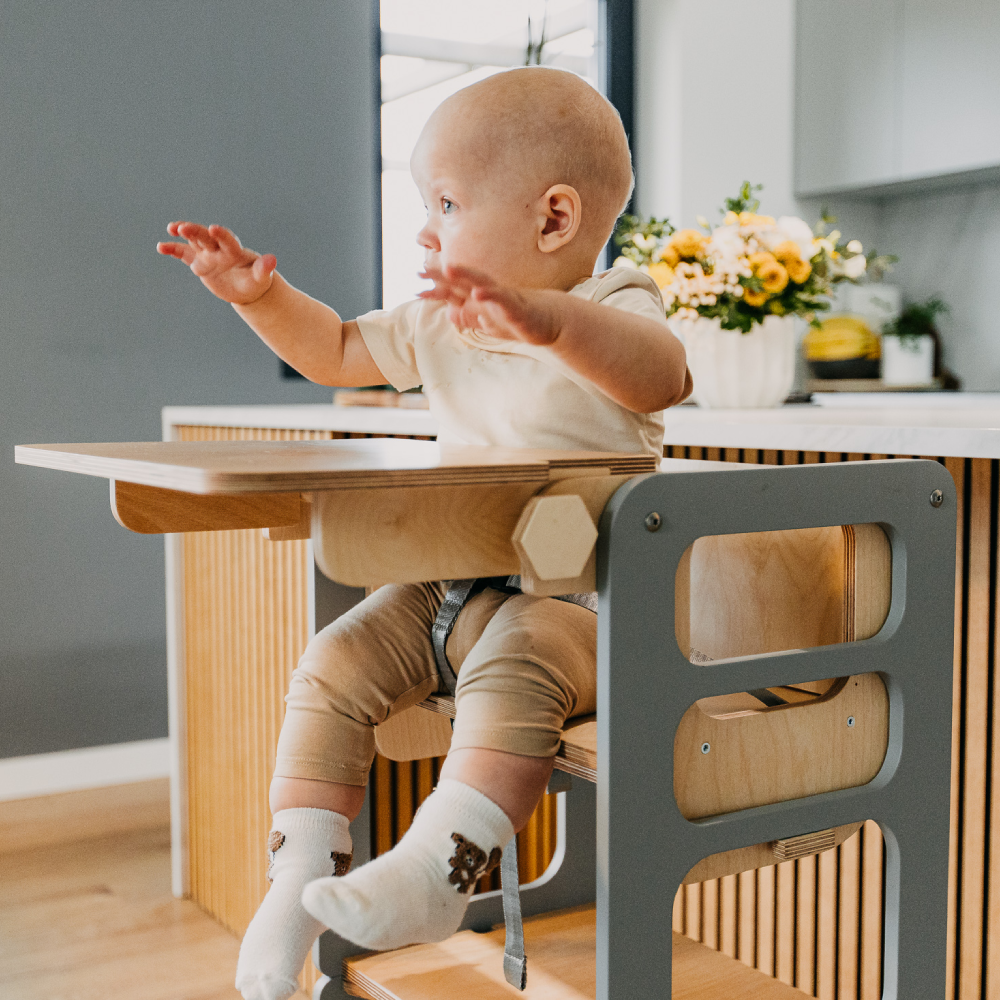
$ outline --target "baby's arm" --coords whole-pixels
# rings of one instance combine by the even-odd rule
[[[319,384],[335,386],[358,386],[383,384],[386,380],[372,358],[354,321],[344,322],[334,310],[287,283],[276,270],[276,258],[270,254],[261,255],[243,247],[233,233],[219,225],[205,226],[188,222],[173,222],[168,227],[168,233],[187,242],[158,242],[157,251],[186,263],[216,297],[232,304],[236,311],[273,351],[304,376]]]
[[[498,339],[519,340],[548,347],[556,356],[622,406],[641,414],[659,411],[683,401],[691,391],[684,347],[663,324],[644,316],[589,301],[560,290],[511,289],[498,286],[486,276],[470,269],[449,265],[443,272],[428,269],[426,276],[436,281],[434,289],[421,293],[421,297],[447,301],[451,320],[461,328],[475,328]]]

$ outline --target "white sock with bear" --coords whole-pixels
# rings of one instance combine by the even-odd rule
[[[293,808],[275,812],[268,842],[270,888],[244,935],[240,951],[235,986],[246,1000],[286,1000],[299,989],[297,978],[313,943],[324,927],[303,909],[301,899],[303,887],[319,877],[345,874],[350,868],[352,844],[347,817],[321,808]]]
[[[478,877],[498,866],[503,848],[515,834],[512,824],[500,807],[476,789],[455,780],[443,779],[418,811],[409,830],[395,848],[342,878],[321,878],[307,885],[301,897],[305,909],[337,934],[367,949],[386,950],[410,944],[442,941],[458,930]]]

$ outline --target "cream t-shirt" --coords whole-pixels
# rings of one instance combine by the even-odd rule
[[[643,414],[626,409],[552,355],[545,347],[490,338],[476,331],[460,331],[448,318],[444,302],[415,300],[388,311],[377,310],[358,317],[359,330],[376,364],[390,384],[400,391],[422,385],[439,426],[438,438],[442,443],[646,453],[661,457],[664,432],[662,412]],[[568,293],[612,308],[643,315],[667,325],[657,284],[644,272],[614,267],[573,287]]]

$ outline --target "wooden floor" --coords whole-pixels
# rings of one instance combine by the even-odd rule
[[[173,899],[170,890],[170,846],[164,783],[153,783],[0,804],[0,996],[5,1000],[240,1000],[233,984],[239,941],[192,902]]]

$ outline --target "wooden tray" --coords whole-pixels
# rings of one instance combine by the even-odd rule
[[[163,442],[23,445],[15,448],[15,459],[19,463],[196,494],[311,491],[387,487],[440,486],[526,482],[544,483],[566,469],[607,468],[612,475],[632,475],[656,470],[658,462],[655,456],[597,452],[439,445],[433,442],[384,438],[354,440],[261,442],[257,441]]]

